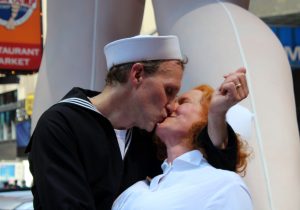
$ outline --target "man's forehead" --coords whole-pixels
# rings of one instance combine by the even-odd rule
[[[181,85],[181,81],[183,76],[183,72],[182,68],[178,66],[174,67],[175,66],[167,66],[159,69],[156,73],[157,76],[160,76],[164,78],[164,80],[166,80],[170,82],[179,83],[179,87]]]
[[[194,97],[198,98],[202,98],[203,93],[202,92],[201,90],[193,89],[188,91],[184,93],[183,93],[175,98],[196,98]]]
[[[166,67],[159,68],[158,72],[157,70],[155,77],[156,76],[163,78],[164,81],[172,83],[172,82],[177,84],[181,85],[181,81],[183,76],[183,73],[182,68],[177,66],[177,67],[166,66]]]

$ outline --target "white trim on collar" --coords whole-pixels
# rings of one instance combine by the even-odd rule
[[[73,104],[89,109],[98,113],[102,115],[101,112],[100,113],[93,104],[88,101],[86,101],[86,100],[74,97],[70,98],[68,98],[61,101],[58,103],[69,103]]]
[[[71,97],[60,101],[59,103],[69,103],[80,106],[87,109],[91,110],[100,114],[103,116],[101,112],[98,110],[96,108],[92,103],[86,100],[79,98],[75,97]],[[125,151],[124,152],[123,159],[130,145],[132,137],[132,130],[134,129],[130,128],[132,129],[127,129],[126,134],[124,148]],[[120,147],[120,143],[118,139],[118,143]],[[116,138],[119,139],[119,137]],[[116,135],[117,137],[117,132]],[[120,149],[122,149],[121,147]],[[116,133],[116,130],[115,131]]]

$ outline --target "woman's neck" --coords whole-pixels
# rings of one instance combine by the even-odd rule
[[[191,142],[184,139],[182,139],[180,140],[175,141],[173,140],[171,144],[171,142],[165,143],[167,151],[167,161],[168,163],[172,163],[174,160],[175,159],[183,154],[192,150],[192,146],[188,146],[188,142]]]

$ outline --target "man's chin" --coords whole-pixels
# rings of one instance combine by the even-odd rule
[[[154,123],[152,124],[148,124],[146,128],[143,129],[147,131],[147,132],[151,132],[155,131],[157,125]]]
[[[157,128],[157,127],[161,127],[159,126],[164,123],[165,119],[160,122],[155,123],[151,123],[147,124],[147,128],[144,128],[144,130],[146,130],[148,132],[156,132]]]

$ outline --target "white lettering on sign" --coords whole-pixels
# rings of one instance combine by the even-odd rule
[[[5,58],[0,57],[0,65],[4,65],[19,66],[28,66],[29,64],[30,59],[28,58],[15,58],[3,57]]]
[[[293,51],[290,46],[285,46],[284,48],[288,56],[292,62],[299,62],[300,60],[300,46],[296,46]]]
[[[29,48],[13,47],[6,47],[0,46],[0,54],[13,55],[19,55],[34,56],[38,56],[40,51],[40,49],[38,48]]]

